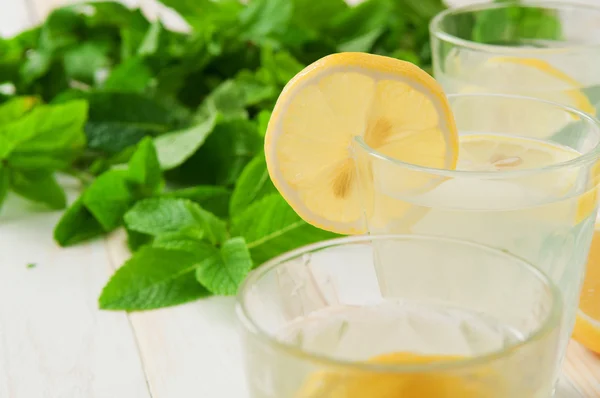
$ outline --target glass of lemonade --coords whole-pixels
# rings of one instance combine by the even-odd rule
[[[252,273],[241,288],[238,298],[237,313],[242,325],[247,377],[251,398],[496,398],[547,398],[552,394],[562,312],[560,291],[548,276],[525,260],[502,251],[457,239],[411,235],[380,235],[343,238],[310,245],[273,259]],[[397,253],[393,261],[379,261],[382,253]]]
[[[434,18],[430,26],[434,75],[448,93],[482,92],[526,95],[557,102],[594,114],[600,103],[600,74],[597,69],[600,62],[600,8],[589,5],[575,4],[571,2],[543,2],[512,2],[481,4],[449,9]]]
[[[542,269],[560,287],[565,304],[559,357],[555,363],[557,376],[575,320],[578,298],[597,211],[597,186],[600,170],[598,163],[600,152],[600,127],[597,121],[585,113],[565,106],[532,98],[494,94],[466,94],[448,96],[459,133],[459,150],[456,170],[433,169],[406,163],[387,157],[367,146],[361,138],[355,138],[353,150],[361,183],[371,185],[360,190],[365,193],[362,199],[368,231],[372,234],[408,234],[431,235],[463,239],[488,245],[521,257]],[[388,280],[396,281],[394,264],[403,257],[403,253],[383,247],[377,251],[383,295],[396,295],[394,284],[387,285]],[[513,289],[512,284],[485,278],[480,281],[482,289]],[[444,248],[434,248],[440,253]]]

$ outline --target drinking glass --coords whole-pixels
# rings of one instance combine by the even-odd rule
[[[555,284],[537,268],[520,258],[486,246],[456,239],[411,235],[380,235],[342,238],[306,246],[269,261],[251,274],[240,289],[236,311],[241,322],[246,371],[251,398],[389,398],[401,396],[405,398],[507,398],[547,398],[552,394],[554,365],[557,354],[561,316],[561,295]],[[378,262],[380,250],[398,254],[393,262]]]
[[[481,4],[449,9],[436,16],[430,24],[434,75],[448,93],[482,92],[515,94],[539,98],[561,103],[594,114],[600,105],[600,74],[597,69],[600,62],[600,8],[590,5],[574,4],[570,2],[512,2]]]
[[[525,259],[541,269],[558,285],[563,295],[565,314],[561,332],[561,347],[556,372],[557,377],[574,324],[578,300],[597,211],[598,160],[600,155],[600,126],[596,120],[583,112],[557,104],[536,99],[498,94],[465,94],[448,96],[459,133],[458,163],[455,170],[433,169],[392,159],[370,147],[359,136],[354,140],[352,151],[356,162],[367,229],[372,234],[408,234],[431,235],[470,240],[509,252]],[[379,279],[384,293],[394,294],[394,287],[386,285],[388,279],[395,280],[393,265],[402,254],[382,249],[377,252],[382,271]],[[509,285],[486,278],[487,287],[510,289]]]

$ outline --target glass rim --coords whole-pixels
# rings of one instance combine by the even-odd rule
[[[544,48],[507,46],[479,43],[448,33],[442,28],[443,21],[449,17],[464,14],[496,9],[501,9],[511,7],[542,9],[573,9],[585,11],[586,10],[600,13],[600,7],[595,5],[578,3],[568,3],[564,1],[548,0],[527,0],[518,3],[504,2],[497,3],[495,2],[478,3],[455,7],[448,8],[434,16],[429,24],[429,29],[431,36],[448,43],[458,46],[482,52],[495,54],[499,53],[504,54],[539,54],[560,53],[593,49],[594,50],[600,49],[600,43],[580,44],[576,45],[567,41],[557,43],[564,43],[564,46],[555,46],[551,48]]]
[[[339,368],[372,373],[406,373],[439,371],[465,369],[489,363],[509,356],[513,353],[531,345],[552,333],[554,329],[560,327],[563,302],[560,290],[550,277],[531,263],[506,251],[466,240],[434,236],[403,234],[387,234],[383,235],[365,235],[337,238],[315,243],[301,247],[278,256],[264,263],[251,272],[239,288],[236,300],[235,310],[238,320],[246,331],[263,343],[287,355],[326,367]],[[245,296],[259,280],[273,270],[283,265],[288,261],[303,255],[332,247],[337,247],[359,243],[369,243],[383,240],[418,240],[441,241],[455,243],[476,248],[490,253],[508,258],[523,267],[536,279],[548,289],[551,297],[551,307],[540,326],[525,339],[498,350],[487,353],[483,355],[452,361],[421,364],[380,364],[347,360],[304,350],[293,345],[279,340],[264,330],[254,321],[246,303]]]
[[[554,163],[546,166],[517,170],[491,171],[478,171],[443,169],[418,165],[402,161],[384,154],[378,151],[367,144],[361,136],[355,136],[353,140],[361,150],[365,151],[368,155],[414,171],[437,175],[441,177],[458,178],[462,178],[469,177],[481,179],[499,179],[523,177],[555,171],[571,167],[577,167],[592,163],[600,159],[600,121],[594,117],[584,112],[569,106],[549,101],[531,97],[507,94],[469,93],[471,94],[451,94],[447,95],[447,99],[468,98],[505,98],[513,100],[526,101],[541,103],[554,107],[575,115],[588,124],[596,127],[599,138],[598,143],[589,151],[567,161]]]

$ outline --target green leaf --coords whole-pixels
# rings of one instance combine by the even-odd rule
[[[135,93],[119,92],[96,92],[90,94],[88,98],[90,105],[89,119],[85,127],[89,148],[113,155],[138,142],[145,136],[155,136],[169,131],[174,122],[172,113],[167,107],[152,98]]]
[[[315,31],[322,31],[325,27],[329,25],[333,16],[339,15],[349,8],[348,4],[343,0],[323,0],[319,1],[309,0],[290,0],[293,4],[293,21],[305,29],[311,29]]]
[[[196,152],[202,145],[215,128],[217,118],[215,114],[198,125],[185,129],[165,134],[155,138],[154,143],[157,151],[159,162],[163,170],[167,170],[172,169],[182,164]]]
[[[37,105],[39,101],[36,97],[28,96],[20,96],[12,99],[0,105],[0,125],[15,121],[26,114],[30,111]]]
[[[160,0],[160,2],[176,11],[197,31],[211,31],[218,27],[223,31],[235,25],[238,19],[238,15],[244,6],[237,0],[221,0],[217,1],[209,0]]]
[[[183,199],[159,197],[142,200],[136,203],[125,215],[124,219],[128,229],[149,235],[156,236],[169,233],[173,233],[184,229],[197,228],[200,233],[204,233],[194,214],[197,209],[193,202]]]
[[[157,53],[160,45],[160,41],[161,35],[164,29],[162,24],[159,20],[152,23],[149,28],[143,40],[138,49],[138,55],[143,56],[151,55]]]
[[[94,238],[103,234],[105,230],[94,217],[90,211],[84,206],[82,198],[80,198],[68,208],[62,216],[54,230],[54,238],[62,247],[70,246]]]
[[[233,217],[241,213],[253,202],[269,194],[275,193],[276,189],[270,179],[267,168],[264,154],[261,154],[256,157],[246,166],[237,180],[235,188],[232,194],[229,206],[229,214]]]
[[[162,173],[156,151],[153,142],[151,138],[144,138],[138,145],[136,150],[129,161],[128,167],[129,175],[129,179],[138,187],[140,196],[149,196],[160,191],[164,184]]]
[[[45,168],[55,169],[67,167],[84,146],[85,140],[83,129],[87,113],[87,105],[85,101],[73,101],[62,104],[39,106],[15,122],[0,126],[0,142],[4,143],[0,149],[0,158],[5,157],[9,154],[9,162],[12,167],[28,169]]]
[[[263,110],[257,116],[258,128],[258,132],[261,137],[265,137],[266,133],[271,116],[271,111]]]
[[[69,78],[77,80],[91,84],[95,82],[98,71],[109,66],[111,62],[108,53],[111,49],[104,42],[85,42],[66,51],[63,57],[63,61],[66,73]]]
[[[343,13],[339,14],[333,19],[332,24],[333,35],[335,36],[338,42],[338,49],[341,51],[350,51],[365,52],[369,51],[375,42],[386,28],[389,17],[393,12],[393,5],[392,0],[367,0],[354,7],[352,7]]]
[[[261,60],[262,68],[270,74],[273,80],[283,87],[291,79],[304,68],[304,65],[297,60],[287,51],[279,51],[275,52],[269,47],[263,47],[261,50]]]
[[[252,268],[253,262],[243,237],[235,237],[224,242],[220,250],[216,248],[211,248],[210,253],[206,255],[204,259],[199,262],[196,271],[196,276],[199,282],[214,294],[223,295],[236,295],[238,288]]]
[[[246,164],[258,153],[262,150],[263,138],[258,134],[256,124],[246,119],[231,119],[231,120],[219,122],[199,150],[180,167],[170,172],[167,176],[175,181],[186,184],[197,184],[230,186],[234,184]]]
[[[100,224],[107,233],[121,225],[123,216],[134,201],[128,182],[128,171],[124,170],[111,170],[99,176],[85,191],[82,196],[83,204]]]
[[[102,86],[103,90],[111,90],[123,92],[129,92],[142,93],[146,91],[153,82],[154,78],[151,70],[145,63],[144,61],[138,58],[130,58],[114,68]]]
[[[276,99],[279,93],[279,89],[273,84],[267,84],[253,73],[247,70],[243,70],[235,77],[235,83],[241,90],[245,106],[250,106],[259,104],[264,101]]]
[[[224,241],[227,236],[226,224],[211,213],[203,209],[197,204],[189,200],[165,197],[158,197],[140,201],[130,210],[125,214],[125,222],[128,229],[150,235],[155,236],[183,231],[188,235],[194,236],[199,239],[203,238],[214,244],[218,244]]]
[[[9,172],[8,168],[0,163],[0,208],[1,208],[5,200],[8,193],[9,185]]]
[[[246,101],[244,89],[233,80],[227,80],[222,83],[211,92],[202,105],[199,112],[201,118],[209,118],[213,115],[218,115],[228,120],[238,118],[247,118],[248,114],[246,110]]]
[[[205,247],[206,243],[199,240],[202,240],[187,231],[179,231],[181,232],[176,232],[164,234],[157,236],[152,243],[152,246],[156,248],[160,248],[172,250],[180,250],[193,253],[197,253],[198,249]]]
[[[135,311],[153,309],[175,305],[195,300],[209,295],[208,291],[197,282],[194,277],[194,272],[199,261],[202,249],[199,244],[198,253],[191,253],[186,251],[147,247],[141,248],[133,257],[117,270],[103,290],[99,300],[100,309]],[[213,248],[206,244],[206,252]]]
[[[38,172],[27,172],[16,170],[10,171],[10,187],[14,192],[23,197],[33,201],[45,204],[53,209],[63,209],[66,205],[66,197],[63,189],[57,182],[53,174],[46,171]]]
[[[19,71],[21,79],[25,84],[28,84],[43,76],[49,72],[52,64],[52,57],[49,52],[42,50],[30,50],[26,55],[25,61],[21,66]]]
[[[205,185],[200,185],[171,191],[164,193],[164,196],[171,197],[175,197],[184,199],[188,199],[198,204],[203,208],[219,217],[224,218],[228,217],[229,213],[229,203],[231,195],[231,191],[225,187]]]
[[[134,252],[140,249],[142,246],[149,245],[154,241],[152,236],[135,231],[126,228],[127,238],[127,244],[130,251]]]
[[[244,237],[252,255],[253,260],[258,264],[266,261],[280,254],[304,245],[335,237],[335,234],[313,227],[302,220],[278,193],[268,195],[255,202],[240,214],[232,219],[231,234],[234,236],[238,235]]]
[[[291,18],[293,9],[293,3],[289,0],[252,0],[248,5],[240,14],[242,38],[260,43],[263,39],[274,34],[281,33],[285,30]]]

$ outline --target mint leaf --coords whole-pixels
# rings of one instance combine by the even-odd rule
[[[224,242],[220,250],[213,247],[203,260],[200,261],[196,270],[196,276],[199,282],[214,294],[225,295],[236,295],[238,288],[252,268],[252,260],[244,239],[241,237],[235,237]]]
[[[338,41],[338,49],[341,51],[353,51],[364,52],[369,51],[375,42],[386,28],[387,22],[393,11],[393,2],[386,0],[368,0],[359,4],[336,16],[332,22],[332,27],[333,33]]]
[[[154,240],[152,244],[153,247],[166,249],[187,251],[192,253],[196,253],[199,247],[205,247],[205,242],[199,242],[198,237],[195,237],[183,231],[181,232],[169,233],[157,236]]]
[[[311,226],[301,219],[279,194],[275,193],[266,196],[252,204],[240,214],[232,219],[231,234],[234,236],[238,235],[244,237],[250,250],[253,260],[259,264],[285,252],[304,245],[335,237],[335,234]]]
[[[130,190],[128,183],[128,172],[125,170],[111,170],[99,176],[85,191],[82,195],[83,204],[100,224],[106,232],[111,231],[121,225],[123,216],[133,202],[134,198]]]
[[[108,43],[100,41],[89,41],[73,47],[66,51],[63,57],[63,61],[66,74],[69,78],[84,82],[91,84],[95,82],[97,74],[101,69],[106,68],[110,65],[109,52],[111,49]]]
[[[258,128],[258,132],[261,137],[265,137],[268,126],[269,121],[271,117],[271,113],[272,112],[263,110],[257,116]]]
[[[164,197],[141,200],[127,212],[124,218],[128,229],[153,236],[159,236],[164,234],[187,231],[188,236],[195,236],[198,240],[203,238],[214,244],[219,244],[227,238],[227,230],[224,222],[192,201],[183,199]]]
[[[5,124],[16,120],[23,116],[30,111],[37,105],[39,101],[36,97],[28,96],[24,96],[20,97],[14,98],[0,105],[0,124]]]
[[[252,0],[240,14],[242,38],[254,41],[259,43],[265,38],[277,33],[282,33],[285,29],[290,21],[293,9],[293,3],[289,0]]]
[[[13,170],[10,174],[10,187],[14,192],[23,197],[33,201],[45,204],[53,209],[63,209],[66,205],[66,197],[63,189],[57,182],[53,174],[44,171],[32,172]]]
[[[164,194],[164,196],[171,197],[175,197],[184,199],[188,199],[199,204],[203,208],[219,217],[224,218],[228,216],[229,212],[229,203],[231,195],[231,191],[224,187],[220,186],[200,185],[171,191]]]
[[[111,73],[101,86],[105,90],[110,90],[142,93],[146,91],[152,83],[154,79],[152,72],[142,59],[136,58],[130,58],[112,69]]]
[[[262,150],[263,140],[258,134],[256,124],[249,120],[237,118],[219,122],[215,128],[197,152],[183,164],[168,175],[173,180],[185,184],[221,185],[226,186],[232,186],[247,163],[258,153]]]
[[[129,178],[137,187],[139,191],[138,194],[142,196],[150,196],[160,190],[164,183],[161,170],[153,142],[151,138],[144,138],[138,145],[136,150],[130,159],[128,164]]]
[[[213,248],[205,244],[205,248],[199,245],[195,253],[184,251],[150,247],[143,247],[128,261],[118,269],[104,288],[99,299],[100,309],[136,311],[152,309],[175,305],[195,300],[209,295],[208,291],[197,282],[194,277],[194,272],[199,262],[203,251],[209,252]]]
[[[245,92],[242,86],[233,80],[226,80],[216,87],[205,100],[200,108],[199,113],[200,117],[210,117],[212,115],[218,115],[227,120],[232,119],[239,118],[243,119],[247,118],[248,114],[245,108],[246,104]]]
[[[160,0],[165,6],[170,7],[177,11],[196,31],[203,32],[215,30],[218,26],[222,30],[226,31],[237,23],[238,15],[244,6],[237,0],[221,0],[217,2],[210,0]]]
[[[237,180],[235,188],[232,194],[229,206],[229,214],[233,217],[244,211],[250,204],[266,195],[277,192],[270,179],[268,172],[264,155],[261,153],[256,157],[246,166]]]
[[[282,87],[298,73],[304,68],[304,65],[297,60],[288,51],[274,51],[269,47],[263,47],[261,50],[261,58],[262,68],[270,74],[273,81],[278,83]]]
[[[152,98],[132,92],[95,92],[87,96],[90,105],[89,118],[85,127],[89,148],[113,155],[120,152],[127,147],[135,144],[146,136],[154,136],[170,131],[174,121],[170,110],[165,106]]]
[[[294,6],[293,9],[293,21],[304,28],[313,30],[316,34],[321,31],[330,24],[331,18],[342,13],[349,8],[348,4],[343,0],[325,0],[316,2],[313,0],[291,0]]]
[[[9,185],[9,171],[5,166],[0,163],[0,210],[5,200],[8,193]]]
[[[193,127],[182,130],[169,133],[156,138],[154,142],[156,147],[160,164],[163,170],[167,170],[175,168],[183,163],[196,152],[199,147],[203,144],[208,136],[215,128],[217,118],[214,114],[203,122]]]
[[[149,245],[154,241],[152,236],[135,231],[126,228],[127,238],[127,244],[129,249],[133,252],[139,250],[142,246]]]
[[[262,81],[260,77],[253,73],[247,70],[243,70],[235,77],[235,85],[240,89],[244,99],[245,106],[257,105],[264,101],[270,101],[275,100],[278,95],[280,90],[275,85]]]
[[[104,234],[104,230],[102,226],[94,217],[90,211],[84,206],[82,198],[80,198],[70,206],[65,212],[54,229],[54,238],[62,247],[70,246]]]
[[[55,169],[67,167],[83,147],[85,143],[85,137],[82,129],[87,113],[87,104],[83,101],[72,101],[63,104],[38,106],[21,118],[14,122],[0,126],[0,141],[3,145],[0,149],[0,158],[7,156],[11,167],[32,169],[39,168],[46,168]]]
[[[153,236],[176,232],[188,228],[198,228],[200,233],[204,233],[201,229],[194,214],[198,207],[192,202],[187,200],[174,198],[159,197],[142,200],[138,202],[125,214],[124,219],[126,225],[128,229]]]

